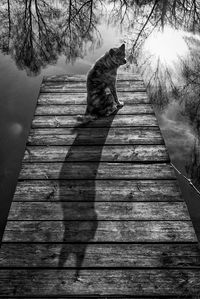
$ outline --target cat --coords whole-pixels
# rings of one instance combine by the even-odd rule
[[[81,121],[87,122],[103,116],[108,116],[112,114],[120,108],[123,107],[124,103],[119,101],[117,96],[116,87],[117,70],[119,66],[126,64],[125,53],[125,44],[123,44],[118,48],[112,48],[107,52],[101,58],[97,60],[93,67],[89,72],[87,76],[87,106],[86,113],[83,117],[78,116],[78,120],[83,120]]]

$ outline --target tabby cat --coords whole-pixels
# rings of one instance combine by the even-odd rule
[[[103,56],[98,60],[96,62],[93,67],[89,72],[87,78],[87,107],[86,114],[83,119],[84,121],[88,121],[92,120],[101,116],[108,116],[112,114],[119,108],[123,107],[123,103],[118,100],[116,89],[117,68],[121,65],[126,64],[125,55],[125,44],[123,44],[118,48],[112,48]]]

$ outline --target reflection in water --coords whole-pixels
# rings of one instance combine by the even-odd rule
[[[180,31],[176,30],[173,29],[169,27],[165,27],[162,31],[155,32],[146,40],[145,45],[146,50],[145,48],[146,53],[148,51],[155,56],[156,59],[160,59],[161,63],[165,63],[166,65],[170,65],[170,67],[175,68],[175,65],[180,58],[185,59],[185,58],[188,53],[188,48],[186,43]],[[168,45],[167,47],[165,46]]]
[[[140,26],[138,35],[133,38],[129,38],[130,58],[133,50],[135,59],[141,71],[146,84],[148,88],[148,92],[157,112],[160,122],[161,128],[164,131],[169,130],[165,136],[167,145],[169,145],[169,152],[173,153],[172,158],[179,155],[178,159],[184,166],[184,174],[190,177],[195,185],[199,188],[200,172],[199,150],[200,126],[200,107],[199,103],[200,85],[199,75],[200,59],[199,48],[200,42],[200,38],[198,34],[200,27],[197,21],[200,15],[200,4],[195,1],[187,1],[187,7],[184,1],[180,1],[179,5],[176,1],[160,1],[159,5],[155,3],[146,7],[148,16],[147,21],[142,28]],[[184,136],[178,134],[182,131]],[[160,10],[160,15],[157,10]]]
[[[41,68],[47,65],[56,63],[59,55],[64,54],[66,58],[66,62],[74,62],[77,57],[83,57],[85,54],[85,47],[88,42],[93,43],[98,43],[102,42],[96,26],[100,18],[92,12],[96,9],[95,1],[67,1],[59,0],[55,1],[35,0],[5,0],[0,7],[1,18],[3,17],[0,27],[1,36],[0,41],[0,48],[3,53],[11,55],[16,62],[19,69],[25,69],[28,74],[38,74]]]
[[[97,174],[103,148],[111,125],[115,115],[106,118],[106,127],[102,128],[92,128],[90,134],[87,134],[85,129],[90,128],[91,122],[87,124],[76,127],[75,130],[77,134],[73,143],[67,154],[60,173],[60,199],[62,200],[63,222],[64,228],[63,243],[59,259],[59,267],[63,267],[71,253],[75,256],[77,271],[76,269],[75,279],[79,279],[79,272],[82,265],[88,244],[90,242],[94,239],[98,224],[97,215],[95,209],[96,184],[95,180]],[[62,192],[63,188],[74,191],[70,197],[65,198]],[[88,151],[86,145],[93,145],[96,144],[98,146],[92,147],[92,155],[88,157]],[[85,184],[87,184],[87,192],[83,192],[83,183],[79,182],[80,177],[85,180]],[[77,169],[76,163],[81,161],[82,165],[81,169]],[[99,130],[101,130],[101,139],[99,139]],[[63,186],[63,178],[67,180]],[[87,161],[93,161],[89,165]],[[95,125],[95,120],[91,124]],[[81,145],[82,147],[76,147]]]
[[[174,155],[179,155],[179,159],[185,166],[184,174],[190,177],[197,188],[199,187],[200,171],[199,146],[200,130],[200,121],[199,98],[200,91],[199,72],[199,62],[200,56],[197,51],[197,47],[199,38],[191,33],[174,31],[174,35],[171,33],[170,37],[163,32],[160,41],[162,41],[162,46],[155,48],[154,39],[149,38],[144,44],[143,48],[138,57],[138,62],[142,67],[143,72],[151,99],[155,106],[159,114],[161,114],[160,118],[163,122],[163,129],[168,128],[169,141],[167,145],[171,143],[174,150]],[[182,45],[182,50],[177,52],[177,39]],[[193,46],[188,42],[193,36]],[[184,152],[180,153],[180,149],[184,144]],[[150,59],[150,55],[155,57]],[[157,41],[159,43],[159,34]],[[196,47],[194,41],[196,38]],[[148,51],[145,50],[148,46]],[[170,137],[169,132],[172,132]],[[177,38],[173,39],[175,35]],[[181,144],[181,138],[183,143]],[[168,51],[168,46],[170,47]]]
[[[64,54],[67,62],[74,62],[76,58],[85,56],[89,41],[91,46],[100,45],[101,41],[101,37],[98,31],[98,25],[103,17],[108,13],[108,23],[121,24],[121,28],[126,32],[130,30],[128,39],[131,41],[129,58],[134,58],[144,41],[153,31],[165,28],[166,26],[174,28],[184,28],[185,30],[195,32],[199,30],[200,7],[196,0],[192,0],[186,1],[182,0],[178,1],[152,0],[148,1],[144,0],[109,0],[105,1],[83,0],[79,1],[63,0],[54,0],[50,1],[42,0],[2,0],[0,6],[1,23],[0,26],[0,48],[3,53],[11,55],[20,69],[26,69],[27,73],[32,74],[38,74],[42,68],[49,64],[56,63],[59,55]],[[124,34],[125,40],[127,39],[126,34]]]

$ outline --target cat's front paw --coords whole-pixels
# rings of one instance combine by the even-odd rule
[[[124,106],[124,102],[120,101],[117,103],[117,107],[120,108],[122,108]]]

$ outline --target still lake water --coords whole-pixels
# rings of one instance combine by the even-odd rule
[[[0,118],[1,122],[0,131],[0,155],[1,159],[0,166],[0,232],[2,233],[7,216],[6,211],[10,205],[11,199],[13,195],[21,165],[21,161],[24,154],[24,150],[28,134],[34,113],[40,86],[44,75],[73,74],[86,74],[95,60],[112,47],[117,46],[123,41],[126,41],[127,33],[122,27],[110,24],[106,26],[106,18],[102,18],[102,20],[98,21],[97,28],[101,37],[98,42],[91,48],[91,42],[86,42],[85,53],[81,58],[79,54],[72,62],[66,62],[66,57],[63,53],[59,54],[53,64],[48,63],[35,74],[31,73],[25,68],[19,69],[12,54],[4,54],[0,53],[0,107]],[[183,100],[182,102],[171,96],[169,101],[164,105],[154,102],[154,106],[161,130],[163,134],[172,162],[184,175],[188,176],[187,168],[194,150],[194,143],[198,140],[198,136],[189,118],[183,111]],[[182,176],[176,175],[179,181],[183,196],[187,204],[198,238],[200,239],[200,197],[197,193]],[[198,182],[199,177],[195,178]]]

